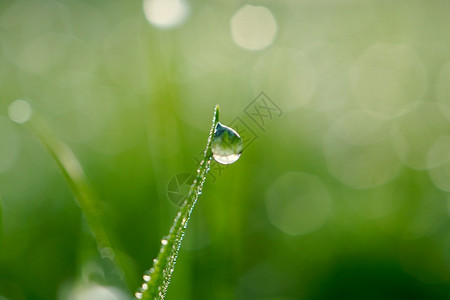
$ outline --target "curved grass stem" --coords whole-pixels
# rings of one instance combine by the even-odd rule
[[[118,266],[110,240],[106,232],[102,221],[101,210],[101,204],[89,183],[81,165],[70,147],[56,137],[41,117],[35,111],[30,120],[23,125],[35,135],[48,151],[58,166],[71,189],[77,203],[82,211],[95,240],[100,256],[105,264],[108,272],[112,276],[112,280],[120,284],[124,284],[123,273],[122,269]]]
[[[144,274],[142,287],[135,293],[136,299],[164,299],[173,273],[177,258],[189,219],[198,198],[202,191],[203,185],[206,179],[206,176],[210,168],[212,157],[211,144],[214,134],[216,126],[219,121],[219,106],[217,105],[214,112],[212,124],[202,161],[200,163],[193,183],[190,188],[189,192],[173,222],[168,235],[161,240],[161,246],[159,254],[154,260],[153,266]]]

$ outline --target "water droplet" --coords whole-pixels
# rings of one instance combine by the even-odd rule
[[[168,243],[169,242],[165,239],[162,239],[161,242],[162,245],[167,245]]]
[[[231,128],[218,123],[215,130],[214,137],[211,144],[211,151],[212,149],[214,159],[218,162],[222,164],[229,164],[233,163],[238,160],[241,155],[243,148],[243,143],[241,138],[237,132]]]
[[[143,294],[139,292],[137,292],[136,291],[135,296],[137,299],[142,299]]]
[[[143,276],[143,280],[147,282],[151,280],[151,276],[146,274],[144,275]]]
[[[142,286],[142,290],[144,290],[144,291],[148,289],[148,284],[147,283],[143,283]]]

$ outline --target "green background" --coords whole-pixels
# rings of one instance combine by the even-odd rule
[[[274,42],[259,50],[247,50],[234,41],[230,23],[234,14],[246,4],[242,1],[189,1],[186,21],[171,29],[158,28],[146,20],[141,1],[91,1],[1,0],[0,13],[0,299],[124,299],[134,293],[159,250],[161,237],[167,233],[178,209],[167,196],[167,184],[177,173],[194,173],[206,142],[215,103],[221,106],[221,122],[226,125],[239,117],[254,138],[237,162],[220,171],[215,163],[193,214],[166,299],[447,299],[450,293],[450,197],[450,1],[353,1],[252,1],[248,3],[267,7],[277,24]],[[101,201],[105,226],[112,238],[116,253],[126,266],[127,288],[110,281],[80,210],[54,161],[31,132],[8,119],[8,106],[16,99],[26,99],[41,114],[53,132],[73,149]],[[263,91],[282,111],[264,118],[264,125],[259,127],[250,115]]]

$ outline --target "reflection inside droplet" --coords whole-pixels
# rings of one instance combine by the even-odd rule
[[[222,164],[229,164],[233,163],[239,159],[242,153],[243,147],[243,143],[241,138],[237,132],[231,128],[218,123],[215,130],[214,137],[212,141],[211,148],[213,155],[214,159],[218,162]]]

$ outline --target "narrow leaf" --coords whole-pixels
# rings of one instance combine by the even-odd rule
[[[170,230],[168,235],[161,240],[161,246],[160,251],[152,267],[144,274],[142,287],[135,293],[136,299],[164,299],[173,273],[177,258],[189,219],[198,198],[202,191],[203,185],[206,179],[206,176],[210,168],[212,157],[211,145],[215,130],[219,120],[219,108],[218,104],[215,108],[212,124],[202,161],[200,163],[193,183],[190,188],[189,192],[176,217]]]

